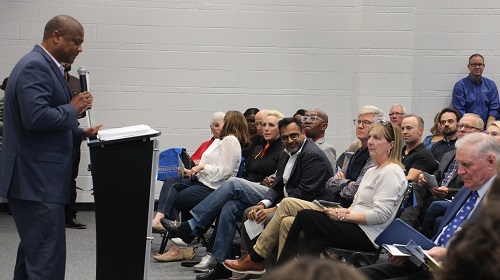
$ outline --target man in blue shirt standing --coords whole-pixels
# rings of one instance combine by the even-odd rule
[[[470,72],[469,75],[456,83],[453,90],[452,99],[453,107],[463,115],[466,113],[474,113],[479,115],[483,120],[487,128],[492,121],[493,121],[497,118],[499,106],[499,98],[497,86],[493,81],[482,76],[485,67],[483,55],[478,54],[473,54],[469,59],[469,63],[467,66]]]

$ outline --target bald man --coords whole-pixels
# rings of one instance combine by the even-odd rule
[[[36,46],[16,64],[10,76],[5,95],[4,128],[4,143],[0,164],[0,196],[8,198],[10,207],[20,238],[13,279],[46,279],[57,280],[64,279],[66,254],[64,205],[70,201],[72,161],[72,150],[79,146],[84,138],[95,135],[102,126],[83,129],[78,127],[77,116],[92,106],[92,96],[90,92],[83,92],[73,97],[63,74],[64,70],[62,63],[72,63],[82,50],[84,31],[82,25],[74,18],[64,15],[60,15],[49,20],[45,27],[42,43]]]
[[[336,170],[336,151],[334,147],[325,141],[324,136],[325,136],[325,132],[328,127],[328,115],[323,111],[319,109],[313,109],[311,110],[307,110],[304,116],[301,117],[301,119],[306,136],[312,139],[320,148],[326,155],[328,159],[331,163],[334,170]]]

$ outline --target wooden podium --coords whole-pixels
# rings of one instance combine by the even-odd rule
[[[96,228],[96,280],[129,279],[148,279],[152,232],[151,226],[154,202],[154,191],[158,162],[158,141],[151,138],[157,136],[161,133],[153,130],[140,136],[131,136],[108,140],[93,140],[88,143],[90,152],[91,170],[94,191]]]

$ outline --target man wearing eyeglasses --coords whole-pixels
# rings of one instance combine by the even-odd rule
[[[246,210],[243,218],[243,222],[247,219],[253,220],[258,223],[263,224],[270,219],[279,206],[280,201],[286,197],[298,198],[302,201],[308,202],[318,199],[328,199],[331,197],[326,194],[325,184],[334,174],[330,162],[322,150],[311,139],[307,137],[301,121],[294,118],[284,118],[279,123],[281,141],[286,150],[281,155],[278,163],[276,178],[269,190],[262,200],[256,205]],[[271,251],[278,242],[280,230],[280,227],[266,227],[261,235],[261,237]],[[253,244],[256,240],[250,241],[247,235],[241,238],[247,242],[242,242],[242,250],[248,252],[252,251]],[[244,275],[236,279],[247,279],[248,275]]]
[[[390,121],[391,123],[399,126],[400,127],[401,127],[403,119],[404,119],[406,113],[405,110],[404,106],[403,106],[400,104],[395,104],[391,106],[389,113]]]
[[[325,132],[328,126],[328,115],[324,111],[317,109],[313,109],[311,110],[307,110],[304,116],[301,117],[301,119],[306,136],[312,139],[320,148],[325,154],[330,161],[334,170],[336,170],[336,151],[334,147],[325,141]]]
[[[498,117],[498,112],[500,107],[498,90],[495,82],[482,76],[485,66],[483,55],[478,54],[474,54],[469,57],[469,62],[467,66],[470,72],[468,76],[457,82],[454,87],[452,95],[452,103],[454,108],[459,111],[461,115],[468,113],[474,113],[479,115],[487,126]]]

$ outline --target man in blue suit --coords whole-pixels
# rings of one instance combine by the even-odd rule
[[[63,74],[64,68],[61,63],[72,63],[81,51],[84,38],[83,26],[74,18],[64,15],[60,15],[49,20],[44,29],[43,42],[17,62],[10,76],[5,95],[4,128],[4,140],[0,160],[0,196],[8,198],[9,203],[20,238],[14,275],[14,279],[64,279],[66,251],[64,205],[69,202],[73,148],[80,145],[82,139],[96,134],[102,126],[84,129],[78,128],[77,116],[92,106],[92,96],[90,92],[85,92],[73,97]]]
[[[467,221],[473,220],[476,216],[486,193],[495,177],[497,172],[497,159],[500,158],[500,146],[495,142],[491,136],[481,133],[472,133],[465,136],[456,142],[456,159],[459,165],[458,170],[458,175],[462,177],[464,185],[454,198],[450,206],[442,219],[438,233],[433,239],[436,247],[431,248],[428,252],[436,261],[441,261],[447,252],[447,248],[453,239],[453,234],[459,231]],[[394,278],[403,279],[432,279],[431,273],[415,266],[409,262],[407,257],[397,257],[389,255],[389,263],[366,266],[359,269],[370,279],[390,279]]]

